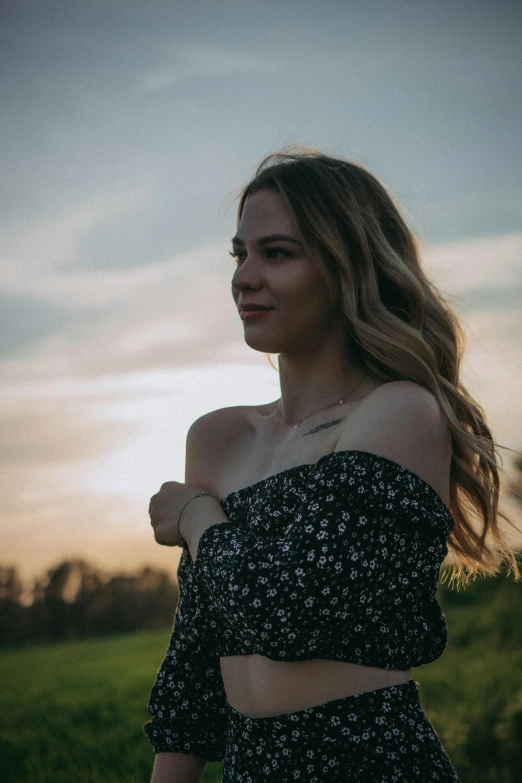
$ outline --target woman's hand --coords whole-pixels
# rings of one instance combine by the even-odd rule
[[[186,502],[200,492],[207,491],[198,486],[173,481],[169,481],[161,485],[160,491],[151,497],[149,505],[149,512],[156,542],[161,545],[172,546],[183,546],[177,530],[177,524],[180,512]],[[183,525],[185,518],[184,510],[180,524],[183,537],[185,538]]]

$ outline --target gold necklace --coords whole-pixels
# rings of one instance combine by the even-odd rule
[[[342,399],[336,402],[317,410],[310,414],[298,420],[297,423],[287,420],[278,409],[278,405],[276,405],[276,411],[285,422],[289,424],[295,424],[294,429],[296,429],[300,426],[301,422],[318,412],[334,406],[335,405],[339,405],[345,402],[346,398],[359,386],[362,381],[366,376],[366,372],[357,383]]]

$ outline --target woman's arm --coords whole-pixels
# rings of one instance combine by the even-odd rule
[[[202,757],[176,753],[169,753],[163,752],[156,754],[151,783],[200,783],[207,761]]]
[[[225,752],[228,719],[226,698],[220,668],[219,657],[213,638],[215,631],[209,621],[206,596],[194,580],[193,568],[188,552],[184,549],[178,568],[180,599],[167,652],[159,670],[149,698],[148,710],[153,718],[143,727],[156,753],[183,754],[190,757],[197,756],[208,761],[223,760]]]
[[[215,525],[230,522],[219,503],[214,497],[207,495],[196,498],[188,504],[183,511],[180,526],[181,536],[185,539],[193,564],[196,559],[200,538],[207,529]]]

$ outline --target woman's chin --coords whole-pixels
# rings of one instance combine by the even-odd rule
[[[265,338],[260,334],[255,334],[254,330],[245,329],[245,334],[244,336],[245,342],[251,349],[266,353],[278,353],[279,349],[274,342]]]

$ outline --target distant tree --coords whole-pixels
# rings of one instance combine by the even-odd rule
[[[6,566],[0,565],[0,646],[25,640],[26,634],[26,621],[24,609],[21,603],[24,587],[22,580],[15,566]]]
[[[82,559],[65,560],[48,570],[45,578],[36,580],[33,589],[33,602],[30,610],[31,626],[37,638],[49,638],[58,639],[84,635],[82,632],[80,619],[77,615],[77,604],[82,604],[86,595],[91,595],[103,587],[103,577],[91,564]]]
[[[8,566],[0,565],[0,600],[10,600],[16,602],[20,602],[24,587],[22,580],[15,566]]]
[[[143,629],[162,628],[172,625],[179,597],[177,581],[167,572],[148,566],[133,574],[116,574],[104,573],[83,559],[73,558],[59,563],[33,582],[29,604],[23,604],[24,586],[16,569],[11,566],[0,566],[0,646],[40,640],[78,638],[92,635],[118,633]]]

